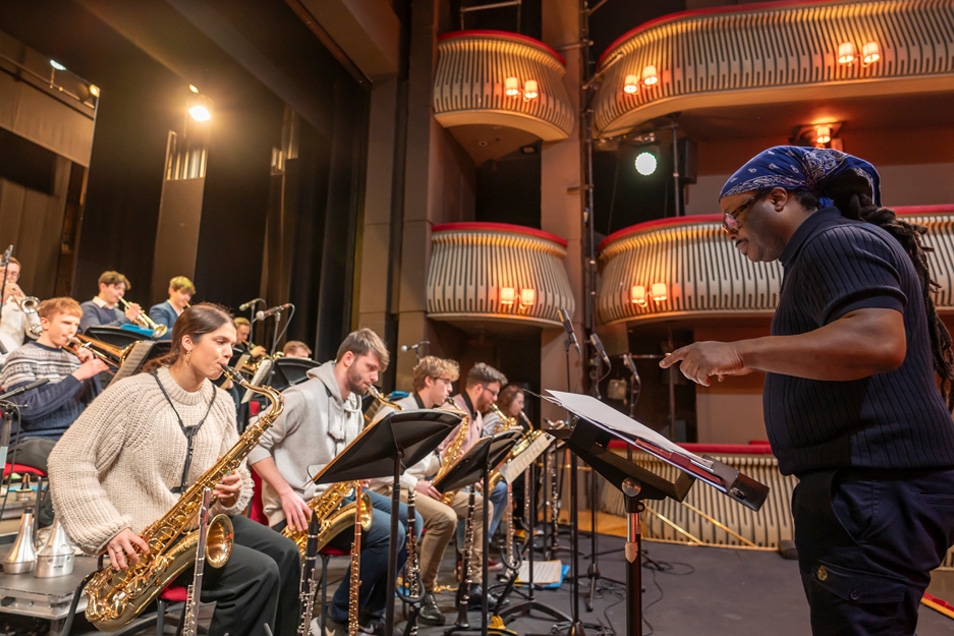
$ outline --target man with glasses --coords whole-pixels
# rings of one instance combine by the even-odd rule
[[[420,547],[420,568],[422,584],[425,592],[419,617],[422,622],[429,625],[443,625],[445,621],[434,595],[440,564],[459,521],[466,518],[469,494],[463,490],[456,493],[450,505],[443,503],[441,493],[435,489],[430,480],[438,473],[441,465],[440,451],[436,451],[406,470],[401,477],[401,499],[406,502],[409,489],[416,491],[415,503],[416,511],[422,516],[426,532]],[[443,405],[452,392],[452,386],[459,376],[459,364],[455,361],[426,355],[415,366],[413,372],[413,393],[395,403],[405,409],[431,409]],[[482,581],[479,571],[474,580],[469,603],[474,607],[479,607]],[[475,542],[474,555],[479,563],[482,556],[482,529],[479,524],[475,526]],[[390,480],[371,480],[375,490],[390,497],[391,493]],[[375,421],[382,419],[394,409],[385,406],[375,413]],[[475,514],[477,519],[481,518],[484,500],[477,496]]]
[[[733,342],[700,342],[675,350],[660,366],[678,365],[684,376],[705,387],[714,379],[760,371],[766,373],[763,400],[767,433],[781,472],[799,477],[791,500],[801,579],[810,606],[813,635],[915,634],[919,602],[930,580],[930,572],[942,562],[954,540],[954,440],[951,339],[933,304],[935,289],[921,237],[927,229],[902,219],[881,204],[878,171],[868,162],[833,149],[780,146],[762,152],[737,171],[724,186],[720,199],[726,232],[741,254],[754,262],[780,261],[784,274],[770,336]]]

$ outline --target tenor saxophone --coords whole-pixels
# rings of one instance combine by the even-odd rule
[[[246,389],[268,396],[272,407],[253,425],[246,429],[236,444],[194,483],[165,515],[145,529],[141,535],[150,548],[148,554],[140,555],[137,563],[122,571],[116,571],[108,566],[96,573],[84,588],[88,603],[85,613],[88,620],[100,631],[114,631],[126,625],[145,609],[173,579],[194,562],[199,530],[189,531],[201,506],[202,494],[206,488],[214,489],[224,476],[236,470],[264,433],[281,413],[284,407],[282,395],[270,387],[253,386],[243,379],[237,371],[223,365],[227,375]],[[207,562],[214,567],[221,567],[229,558],[233,536],[230,518],[218,514],[208,525]]]
[[[362,528],[366,531],[370,529],[373,516],[373,509],[369,495],[365,492],[361,497],[360,510],[357,505],[357,500],[344,506],[340,505],[343,500],[358,484],[354,481],[333,483],[322,493],[312,499],[307,503],[320,523],[316,550],[322,550],[330,540],[349,527],[354,521],[356,510]],[[296,530],[289,525],[281,532],[284,536],[295,542],[304,557],[307,548],[308,530]]]
[[[463,444],[467,436],[470,423],[470,417],[466,412],[457,408],[455,404],[448,399],[447,403],[453,408],[442,408],[442,410],[446,410],[459,415],[463,418],[455,436],[444,452],[439,470],[433,481],[438,483],[457,461],[460,457]],[[441,501],[447,505],[451,505],[458,491],[454,490],[444,493]]]

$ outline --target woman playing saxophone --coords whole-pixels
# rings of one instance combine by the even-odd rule
[[[241,457],[241,443],[236,430],[234,403],[226,393],[212,384],[229,358],[236,335],[231,316],[219,306],[202,303],[182,312],[173,329],[171,354],[155,362],[154,368],[113,384],[70,426],[48,460],[55,511],[73,542],[88,554],[107,554],[118,581],[122,572],[133,573],[149,562],[160,542],[154,534],[148,543],[140,536],[181,503],[180,495],[228,457]],[[298,599],[299,553],[294,544],[266,527],[241,516],[252,494],[251,477],[244,463],[236,461],[237,469],[215,480],[211,513],[230,516],[234,531],[230,557],[222,567],[206,567],[200,600],[217,603],[210,633],[238,636],[264,633],[266,623],[277,636],[295,634]],[[190,567],[179,576],[184,583],[192,578]],[[91,596],[90,606],[103,605]]]

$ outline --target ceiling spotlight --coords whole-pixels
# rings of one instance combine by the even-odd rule
[[[191,107],[188,111],[195,121],[203,122],[211,120],[211,115],[209,111],[205,106],[201,105],[196,105]]]
[[[189,85],[189,89],[192,93],[197,94],[199,93],[199,90],[195,85],[191,84]]]
[[[89,84],[89,92],[92,96],[97,97],[101,96],[100,95],[100,89],[97,85],[93,84]]]
[[[61,71],[67,71],[66,67],[61,64],[55,60],[51,59],[49,61],[50,66],[56,70]]]

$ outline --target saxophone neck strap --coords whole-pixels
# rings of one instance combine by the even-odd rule
[[[187,427],[184,423],[175,406],[158,377],[158,371],[152,374],[161,392],[169,404],[176,416],[180,429],[186,438],[188,445],[187,452],[180,480],[180,485],[170,490],[175,494],[182,494],[187,488],[188,477],[195,449],[195,442],[198,432],[208,417],[215,402],[217,391],[213,390],[212,396],[205,414],[202,418],[196,425]]]

